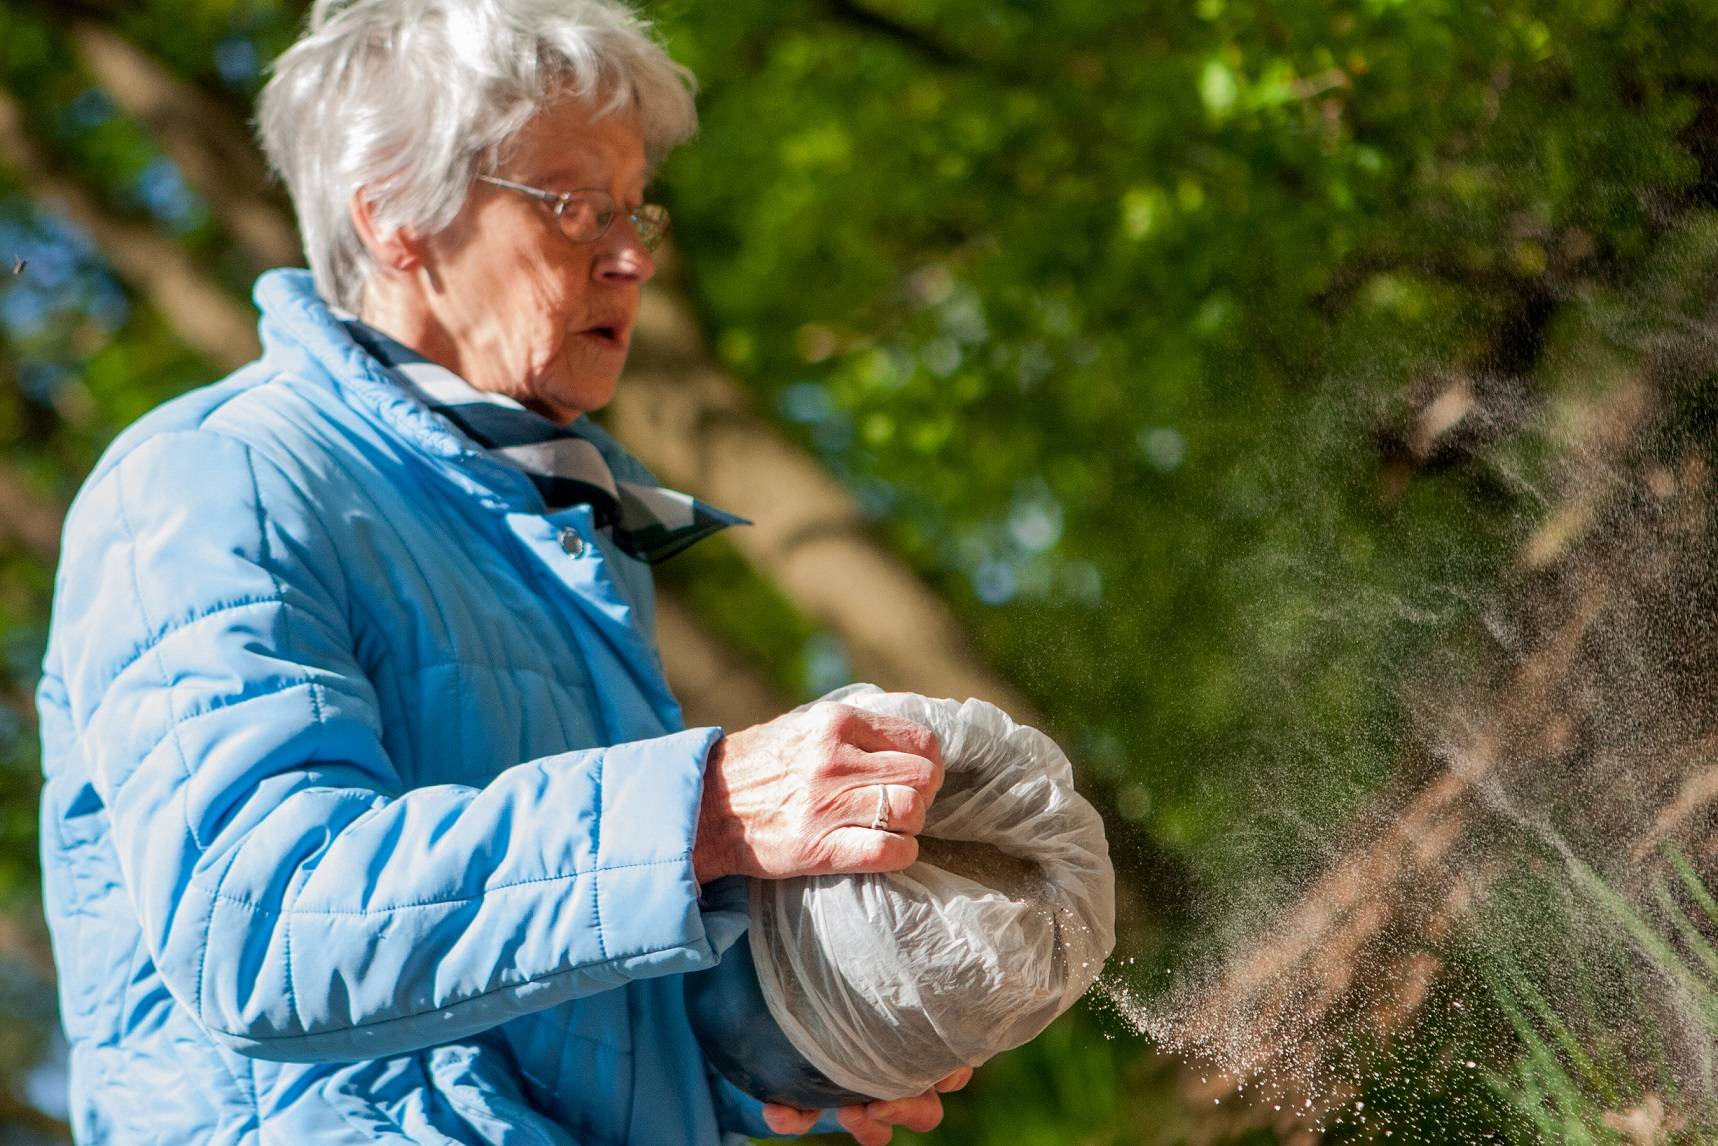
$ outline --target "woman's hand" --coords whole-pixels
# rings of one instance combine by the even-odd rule
[[[918,858],[916,835],[923,827],[927,808],[942,783],[943,767],[935,735],[917,723],[833,702],[823,702],[725,737],[710,751],[692,862],[700,883],[733,873],[771,879],[821,874],[897,871]]]
[[[956,1091],[965,1086],[972,1076],[972,1068],[966,1067],[951,1074],[920,1095],[886,1102],[876,1102],[839,1108],[838,1115],[841,1124],[861,1146],[886,1146],[891,1140],[894,1126],[899,1125],[920,1134],[934,1129],[942,1119],[941,1093]],[[803,1134],[814,1126],[820,1112],[800,1110],[777,1104],[766,1104],[763,1111],[766,1124],[777,1134]]]

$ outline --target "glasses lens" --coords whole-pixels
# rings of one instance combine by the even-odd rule
[[[648,249],[655,250],[661,244],[669,228],[669,216],[667,208],[658,204],[644,204],[632,216],[639,239]]]
[[[559,213],[560,226],[568,238],[578,243],[593,243],[606,232],[616,213],[615,202],[603,193],[586,191],[573,194],[565,199]]]

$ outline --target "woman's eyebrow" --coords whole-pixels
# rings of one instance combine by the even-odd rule
[[[576,165],[549,167],[543,173],[533,176],[537,182],[547,185],[565,185],[555,188],[565,190],[580,189],[598,186],[598,182],[590,181],[588,168]]]
[[[578,163],[568,163],[560,166],[552,166],[546,169],[543,174],[535,176],[539,183],[546,185],[561,184],[551,189],[564,190],[595,188],[606,189],[608,185],[605,180],[592,178],[592,169]],[[647,172],[626,184],[629,189],[636,188],[645,196],[653,189],[653,180]]]

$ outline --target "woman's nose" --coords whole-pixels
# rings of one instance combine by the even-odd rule
[[[623,217],[617,220],[599,242],[599,250],[595,265],[595,272],[600,281],[612,283],[643,283],[653,276],[655,268],[654,260],[649,250],[639,239],[630,220]]]

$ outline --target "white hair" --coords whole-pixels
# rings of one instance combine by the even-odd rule
[[[695,79],[657,44],[647,23],[619,0],[315,0],[303,35],[277,60],[259,102],[258,125],[263,149],[293,199],[306,256],[322,297],[355,312],[374,266],[349,216],[351,196],[362,187],[379,232],[407,227],[429,235],[448,226],[464,204],[474,178],[497,162],[506,144],[548,103],[570,96],[589,102],[601,116],[636,106],[651,166],[696,131]]]

